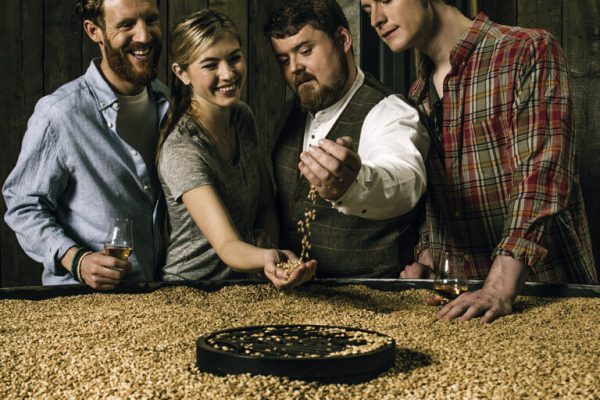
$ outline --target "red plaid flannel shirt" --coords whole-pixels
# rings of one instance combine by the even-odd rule
[[[442,138],[436,141],[432,133],[432,144],[427,162],[428,184],[426,215],[417,252],[429,247],[435,256],[443,249],[463,252],[467,276],[472,279],[484,279],[497,255],[508,255],[531,267],[529,280],[548,282],[597,283],[588,225],[578,177],[572,106],[567,62],[559,44],[546,31],[505,26],[494,23],[484,14],[479,13],[467,34],[454,48],[451,54],[452,69],[444,81]],[[424,115],[430,115],[428,86],[431,61],[425,60],[408,96]]]

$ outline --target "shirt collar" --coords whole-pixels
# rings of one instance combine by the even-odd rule
[[[492,22],[484,12],[480,12],[474,19],[471,26],[463,38],[461,38],[452,50],[450,54],[450,61],[453,69],[457,68],[459,64],[465,64],[473,52],[482,41],[492,26]],[[418,85],[415,87],[417,95],[417,102],[420,103],[425,99],[427,85],[431,72],[434,68],[434,64],[429,57],[424,56],[418,70]]]
[[[117,96],[100,71],[99,66],[102,58],[93,58],[85,74],[84,78],[89,85],[91,90],[94,94],[98,107],[101,111],[111,106],[118,101]],[[159,80],[155,80],[147,87],[149,96],[159,102],[167,101],[168,94],[168,90]]]
[[[94,95],[99,109],[103,110],[109,107],[118,100],[117,99],[116,95],[99,70],[100,58],[96,58],[92,60],[85,74],[85,79]]]
[[[486,14],[481,11],[475,18],[470,28],[465,35],[456,45],[450,54],[450,60],[453,66],[466,62],[473,52],[482,41],[492,26],[492,22]]]

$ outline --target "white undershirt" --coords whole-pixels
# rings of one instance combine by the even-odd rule
[[[155,104],[151,102],[148,93],[146,89],[138,95],[127,96],[116,94],[118,101],[117,132],[124,140],[138,152],[145,162],[149,170],[153,170],[156,149],[158,137],[158,124],[157,120],[158,116]]]
[[[390,95],[375,105],[367,115],[362,127],[358,150],[362,163],[356,182],[350,186],[346,193],[331,205],[342,213],[374,220],[386,219],[405,214],[415,207],[426,188],[426,172],[424,163],[429,147],[429,136],[421,123],[416,109],[396,95]],[[310,145],[318,145],[319,140],[325,138],[346,107],[352,97],[364,82],[364,74],[359,68],[357,76],[350,89],[338,102],[314,115],[309,113],[306,121],[303,150],[307,150]]]

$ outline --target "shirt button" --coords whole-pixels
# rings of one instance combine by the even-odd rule
[[[116,110],[120,109],[119,108],[119,104],[117,103],[113,103],[112,108]]]
[[[362,210],[362,214],[364,214],[368,211],[365,209],[364,209]]]
[[[145,191],[149,191],[151,190],[151,186],[149,185],[144,185],[143,188]]]
[[[112,122],[108,122],[108,127],[110,128],[114,127],[113,126]]]

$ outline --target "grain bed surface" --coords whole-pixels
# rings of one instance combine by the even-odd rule
[[[282,293],[267,285],[225,287],[213,293],[182,286],[168,287],[144,294],[96,294],[62,297],[39,301],[21,300],[0,300],[0,399],[126,398],[261,399],[417,399],[600,399],[600,312],[600,298],[553,298],[519,297],[514,314],[486,326],[477,322],[444,322],[432,320],[435,309],[422,303],[431,292],[422,289],[393,292],[378,291],[364,286],[330,287],[316,285],[299,289],[291,293]],[[396,341],[396,366],[368,383],[353,385],[324,385],[275,377],[243,375],[220,377],[198,372],[195,367],[195,338],[214,331],[233,327],[259,324],[320,324],[343,325],[373,330],[392,336]]]

